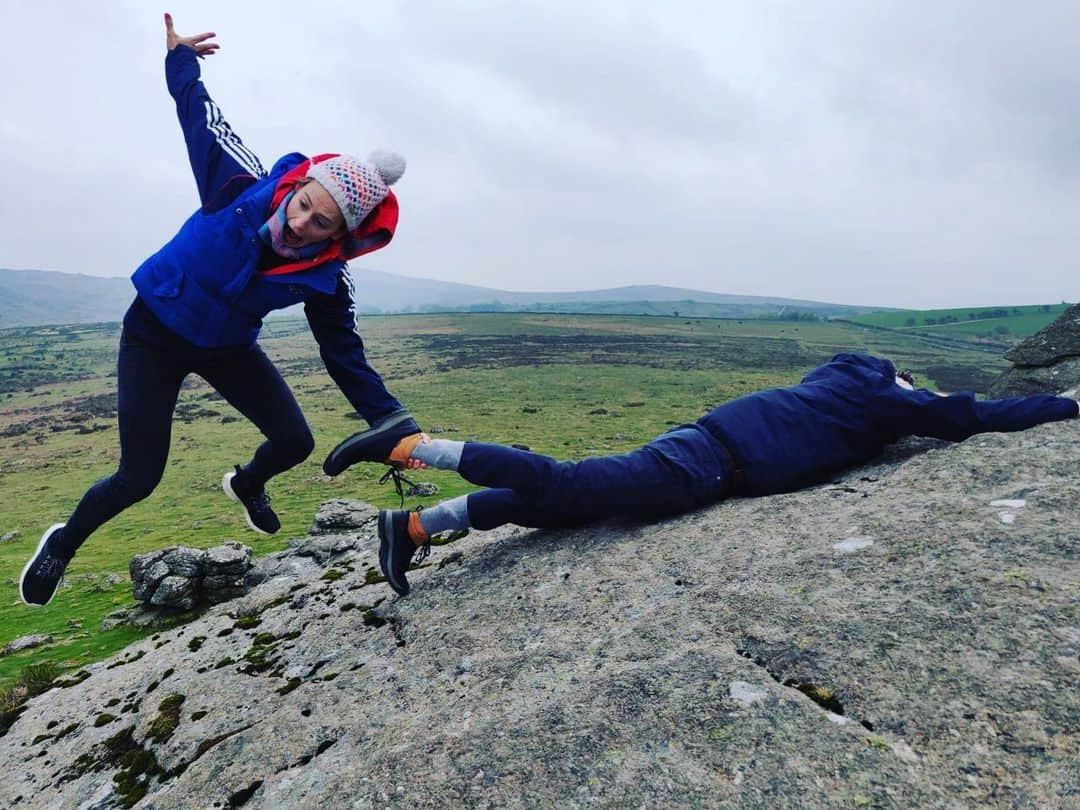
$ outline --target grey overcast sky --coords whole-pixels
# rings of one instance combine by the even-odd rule
[[[268,166],[285,151],[366,153],[378,145],[401,151],[410,164],[398,186],[403,216],[393,245],[353,264],[398,274],[517,290],[582,290],[636,284],[663,284],[726,293],[797,297],[844,303],[923,307],[1057,302],[1080,299],[1080,3],[1075,0],[872,0],[714,2],[423,0],[346,3],[329,0],[187,1],[156,8],[142,1],[2,0],[0,144],[7,180],[0,202],[0,266],[125,276],[169,238],[198,201],[163,75],[163,10],[171,11],[181,35],[215,30],[222,50],[202,63],[204,81],[234,129]]]

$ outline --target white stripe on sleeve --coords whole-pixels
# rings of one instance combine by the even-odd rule
[[[205,100],[207,127],[223,150],[227,153],[243,168],[254,177],[259,178],[266,176],[266,172],[258,158],[242,142],[222,116],[220,109],[212,100]]]

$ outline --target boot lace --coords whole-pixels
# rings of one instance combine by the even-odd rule
[[[419,547],[414,554],[411,560],[411,565],[419,565],[429,556],[431,548],[430,541]]]
[[[396,494],[399,496],[401,508],[404,508],[405,502],[405,491],[402,485],[404,483],[415,487],[415,483],[406,477],[400,470],[395,467],[391,467],[379,478],[378,483],[382,485],[392,480]]]
[[[271,498],[264,490],[248,497],[248,503],[253,511],[264,511],[269,509]]]

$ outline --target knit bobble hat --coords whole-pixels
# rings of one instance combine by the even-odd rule
[[[332,197],[342,213],[348,231],[352,232],[388,194],[390,186],[401,177],[405,169],[405,159],[399,154],[383,150],[375,150],[365,162],[352,156],[340,155],[310,166],[306,176],[318,182]]]

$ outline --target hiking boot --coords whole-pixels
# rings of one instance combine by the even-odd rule
[[[52,600],[63,579],[65,570],[71,559],[71,555],[60,549],[60,531],[66,524],[58,523],[49,527],[44,533],[34,554],[23,568],[19,583],[19,591],[22,601],[29,606],[45,606]]]
[[[391,459],[391,455],[402,440],[421,433],[421,429],[409,412],[401,411],[385,419],[370,429],[353,434],[336,446],[326,458],[323,464],[323,470],[327,475],[336,476],[357,462],[369,462],[390,464],[398,468],[404,467],[404,462],[397,459]]]
[[[261,534],[272,535],[280,529],[280,521],[270,505],[270,498],[262,488],[254,492],[244,479],[240,466],[236,465],[234,470],[225,474],[222,481],[222,488],[230,498],[243,506],[247,523],[251,529]]]
[[[417,565],[426,558],[430,550],[430,544],[426,543],[418,548],[410,535],[409,529],[410,515],[415,514],[405,510],[380,510],[378,520],[378,534],[380,539],[379,556],[380,567],[388,582],[396,593],[403,597],[409,592],[410,587],[405,575],[414,559]]]

